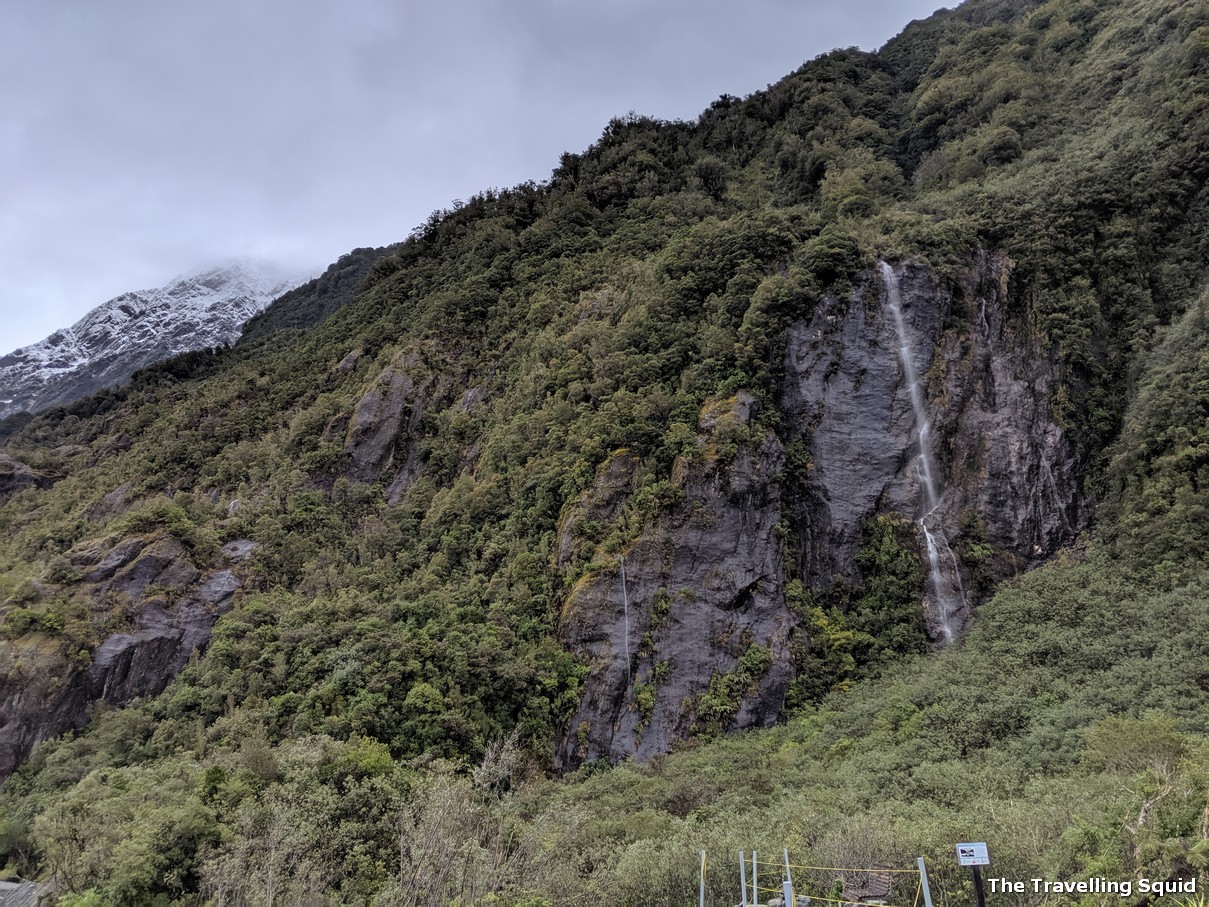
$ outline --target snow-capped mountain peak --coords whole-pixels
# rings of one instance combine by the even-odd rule
[[[287,272],[276,266],[244,260],[177,277],[161,288],[124,293],[95,308],[69,328],[60,329],[43,340],[0,357],[0,418],[22,411],[32,412],[73,401],[103,388],[122,384],[138,369],[176,354],[235,342],[244,323],[279,296],[308,279],[310,275]]]

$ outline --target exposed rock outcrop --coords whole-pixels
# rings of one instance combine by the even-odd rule
[[[52,483],[52,478],[35,470],[26,464],[4,453],[0,453],[0,503],[29,488],[45,487]]]
[[[626,448],[615,452],[597,473],[593,486],[585,492],[561,521],[558,537],[558,561],[560,568],[565,568],[577,557],[590,557],[595,541],[587,532],[589,525],[602,526],[613,522],[634,490],[634,474],[639,462]]]
[[[173,537],[133,537],[112,545],[84,545],[73,553],[72,562],[84,575],[75,593],[99,603],[125,600],[132,625],[124,631],[109,634],[85,659],[73,658],[66,670],[56,640],[41,634],[30,634],[6,644],[0,663],[4,669],[0,682],[0,778],[6,777],[26,758],[36,743],[87,724],[91,704],[99,700],[111,705],[159,693],[183,669],[193,651],[206,648],[217,618],[232,608],[243,584],[231,570],[200,571],[191,561],[184,546]]]
[[[104,495],[101,499],[87,509],[85,515],[91,522],[104,522],[125,512],[129,507],[129,496],[133,486],[130,482],[125,482]]]
[[[424,469],[420,449],[421,421],[429,408],[444,402],[453,384],[449,370],[429,367],[422,350],[410,349],[398,353],[364,393],[355,407],[346,431],[345,447],[349,454],[348,479],[359,482],[374,482],[384,475],[391,476],[387,493],[389,502],[396,503]]]
[[[937,467],[938,509],[931,519],[951,534],[971,515],[982,521],[989,542],[1024,565],[1037,563],[1071,540],[1086,520],[1073,447],[1054,419],[1050,398],[1057,388],[1057,365],[1035,339],[1012,324],[1007,315],[1008,262],[983,255],[958,294],[941,285],[926,268],[908,265],[901,275],[902,312],[916,372],[923,377]],[[795,498],[792,521],[802,543],[800,571],[816,588],[828,585],[835,576],[855,577],[855,559],[865,521],[877,512],[895,511],[915,519],[920,507],[919,453],[914,414],[898,357],[898,336],[884,309],[884,286],[871,273],[847,299],[824,297],[810,321],[792,325],[788,337],[782,405],[791,434],[805,444],[811,457],[810,477]]]
[[[1056,421],[1051,401],[1058,389],[1057,360],[1007,318],[1007,264],[1002,260],[983,257],[964,315],[970,325],[966,339],[954,333],[945,334],[934,365],[938,401],[947,401],[946,439],[952,497],[948,511],[957,516],[964,507],[976,511],[985,523],[992,543],[1023,558],[1030,566],[1050,557],[1086,526],[1090,512],[1081,491],[1074,447]]]
[[[791,325],[787,334],[778,436],[751,440],[755,400],[748,394],[706,404],[699,421],[700,455],[678,459],[671,482],[683,498],[663,508],[623,551],[624,561],[598,547],[602,526],[617,526],[634,491],[637,461],[622,451],[601,466],[594,485],[566,512],[558,539],[558,562],[565,571],[592,561],[597,567],[572,586],[566,600],[559,634],[588,665],[580,707],[559,746],[559,763],[567,768],[591,759],[653,756],[705,724],[726,729],[766,724],[778,718],[794,671],[788,643],[796,623],[784,600],[787,571],[822,591],[838,580],[861,582],[857,559],[870,518],[893,511],[912,522],[921,518],[919,412],[927,412],[936,507],[928,522],[951,542],[972,531],[1014,569],[1037,564],[1074,539],[1087,520],[1073,447],[1054,417],[1050,401],[1058,386],[1055,359],[1009,313],[1009,261],[984,254],[957,288],[944,285],[926,268],[914,264],[897,269],[902,332],[886,309],[883,279],[869,271],[847,297],[824,296],[810,316]],[[910,360],[924,399],[914,407],[903,367]],[[944,639],[936,610],[924,601],[924,614],[934,639]],[[787,471],[784,445],[793,445],[805,463]],[[952,553],[956,582],[970,568]],[[968,599],[952,617],[958,627],[968,616]],[[718,456],[727,447],[738,450],[729,463]],[[921,577],[926,559],[920,530]],[[797,560],[786,570],[782,552]]]
[[[93,654],[88,676],[90,698],[100,699],[109,704],[120,704],[136,697],[157,694],[184,667],[192,651],[203,649],[208,644],[213,626],[219,616],[231,608],[234,595],[242,585],[232,572],[224,570],[207,574],[193,592],[171,607],[157,601],[151,603],[138,615],[137,629],[129,633],[115,633],[106,638]]]
[[[330,420],[324,432],[324,439],[333,440],[343,434],[348,460],[345,476],[351,481],[367,483],[385,480],[387,504],[396,505],[426,470],[422,440],[434,419],[469,413],[488,401],[500,362],[498,358],[482,373],[476,373],[459,355],[431,342],[401,349],[363,392],[350,415],[339,414]],[[474,471],[480,448],[474,439],[461,449],[456,471]],[[498,356],[503,357],[510,344],[502,344]]]
[[[175,592],[190,586],[201,574],[189,559],[183,545],[172,537],[147,538],[135,537],[116,544],[85,576],[85,581],[91,584],[94,597],[99,599],[109,594],[116,594],[137,602],[152,584],[164,592]],[[94,549],[76,553],[74,560],[78,560]]]
[[[564,767],[599,758],[645,757],[667,751],[673,742],[706,723],[723,728],[766,725],[777,719],[791,678],[787,644],[794,620],[785,607],[780,542],[776,530],[782,513],[777,476],[783,465],[783,451],[775,436],[741,447],[728,463],[709,450],[710,412],[702,418],[703,454],[678,460],[672,480],[683,498],[664,512],[605,570],[587,575],[572,589],[564,609],[560,633],[568,645],[588,661],[590,672],[584,683],[581,705],[558,752]],[[623,450],[603,466],[590,496],[595,519],[610,520],[624,504],[632,461]],[[728,419],[745,425],[750,415],[750,397],[729,401]],[[754,671],[739,668],[745,654]],[[560,548],[570,549],[565,526]]]
[[[124,433],[110,438],[96,449],[88,459],[86,465],[93,466],[110,457],[115,456],[130,449],[133,443],[130,436]]]
[[[256,542],[248,539],[236,539],[222,546],[221,552],[227,560],[233,562],[240,562],[245,560],[251,556],[259,546]]]

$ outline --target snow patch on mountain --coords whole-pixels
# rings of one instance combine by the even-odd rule
[[[233,343],[239,337],[243,324],[284,293],[306,281],[313,275],[292,273],[275,266],[253,261],[240,261],[174,279],[162,288],[125,293],[95,308],[69,328],[58,330],[44,340],[0,357],[0,419],[20,411],[34,412],[71,402],[96,391],[124,383],[138,369],[181,353]]]

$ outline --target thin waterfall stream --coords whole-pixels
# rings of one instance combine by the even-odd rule
[[[929,565],[929,583],[931,596],[943,642],[948,643],[955,639],[954,619],[965,607],[965,595],[956,558],[942,531],[934,525],[933,516],[940,505],[931,448],[931,429],[921,383],[916,373],[910,342],[902,311],[898,279],[892,267],[887,262],[880,262],[886,290],[886,301],[894,320],[898,341],[898,355],[908,389],[918,435],[918,470],[921,482],[921,514],[916,522],[924,534]]]
[[[630,627],[628,612],[628,594],[626,578],[624,555],[619,555],[622,590],[624,622],[625,626],[624,648],[627,677],[627,687],[632,686],[631,669],[631,661],[629,645]]]

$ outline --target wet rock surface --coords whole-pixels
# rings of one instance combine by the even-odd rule
[[[795,521],[802,542],[802,574],[821,578],[853,574],[864,520],[883,503],[912,514],[919,498],[917,479],[908,468],[914,419],[908,395],[902,384],[894,322],[880,310],[876,281],[861,285],[851,298],[824,297],[810,322],[791,325],[788,337],[782,404],[790,436],[803,442],[811,457],[810,479],[793,502]],[[917,340],[914,346],[917,372],[925,372],[932,347],[924,339],[939,332],[940,314],[930,307],[915,307],[908,313],[908,323]]]
[[[918,407],[913,407],[900,349],[905,340],[930,428],[936,507],[928,524],[951,544],[973,525],[1013,570],[1037,564],[1074,540],[1088,520],[1072,445],[1056,421],[1050,401],[1058,386],[1055,359],[1010,314],[1008,261],[983,254],[957,286],[943,285],[928,269],[913,264],[897,267],[902,336],[888,310],[882,276],[869,271],[846,297],[828,296],[788,331],[777,436],[741,444],[731,463],[716,457],[716,435],[751,423],[755,399],[744,394],[705,405],[699,423],[701,455],[678,460],[672,480],[684,497],[663,510],[623,549],[624,562],[596,547],[600,525],[615,525],[634,491],[637,461],[620,451],[602,466],[593,485],[569,508],[559,529],[557,562],[564,571],[586,562],[618,561],[578,579],[566,596],[559,635],[587,666],[580,706],[558,746],[558,762],[566,769],[594,759],[647,758],[700,729],[703,702],[717,715],[719,689],[741,687],[737,701],[724,702],[722,729],[757,726],[777,720],[794,671],[788,643],[797,623],[784,602],[787,572],[818,590],[862,581],[856,561],[871,517],[895,512],[914,524],[922,517]],[[768,650],[757,678],[719,685],[719,679],[740,677],[740,659],[755,646]],[[805,465],[786,472],[785,444],[804,451]],[[926,599],[920,603],[934,640],[944,636]],[[922,577],[927,570],[923,531],[918,529]],[[953,620],[968,620],[968,598]]]
[[[94,584],[93,596],[100,599],[108,594],[118,594],[136,601],[152,586],[164,591],[179,591],[190,585],[198,579],[200,572],[190,561],[183,545],[174,538],[165,537],[155,539],[133,538],[120,543],[110,550],[96,567],[86,574],[85,581]]]
[[[1054,419],[1050,398],[1057,388],[1056,362],[1007,317],[1007,264],[984,255],[959,294],[940,285],[926,268],[908,265],[901,272],[902,312],[915,371],[921,377],[931,429],[939,503],[931,522],[951,537],[974,516],[985,526],[988,541],[1024,564],[1038,563],[1069,542],[1086,523],[1086,508],[1079,488],[1074,449]],[[848,299],[824,298],[810,321],[797,323],[789,331],[782,408],[793,435],[804,443],[812,458],[809,478],[797,491],[790,511],[801,544],[801,573],[816,587],[827,587],[835,576],[856,578],[855,561],[866,519],[893,510],[915,521],[920,515],[921,485],[917,426],[898,355],[898,336],[885,308],[883,284],[871,274]]]
[[[596,759],[644,758],[665,751],[696,728],[702,720],[699,707],[712,682],[736,672],[741,658],[755,645],[769,651],[769,663],[724,706],[721,724],[724,728],[768,725],[779,716],[792,675],[788,647],[793,620],[784,603],[781,546],[775,531],[782,512],[775,476],[783,465],[783,450],[771,434],[762,443],[742,448],[729,464],[707,454],[678,461],[673,479],[684,498],[646,529],[609,569],[585,577],[572,589],[564,610],[560,635],[589,665],[580,707],[558,752],[559,762],[567,768]],[[625,491],[625,458],[617,457],[601,471],[593,494],[602,515],[621,506]]]
[[[964,509],[976,511],[985,523],[989,540],[1035,566],[1072,540],[1087,525],[1090,509],[1080,490],[1078,466],[1073,445],[1056,422],[1050,400],[1059,388],[1055,359],[1007,320],[1007,272],[1003,262],[983,257],[966,317],[970,326],[967,339],[946,335],[937,352],[937,397],[948,402],[945,439],[951,497],[947,510],[956,517]]]

